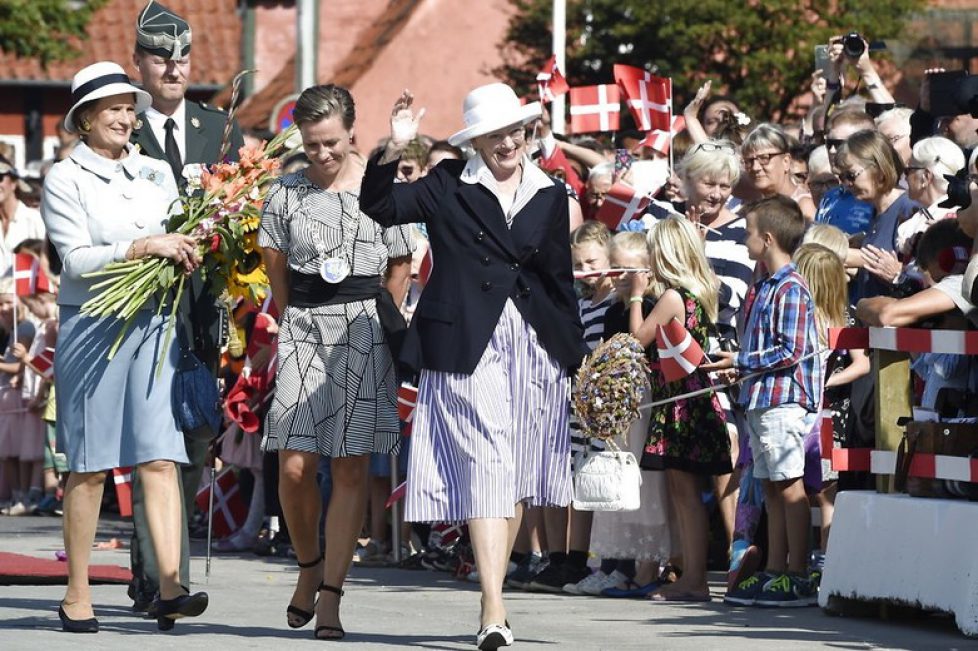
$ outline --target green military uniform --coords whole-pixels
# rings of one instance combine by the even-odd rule
[[[198,272],[186,291],[181,307],[184,323],[188,325],[193,350],[199,360],[216,374],[220,361],[223,332],[223,310],[205,288]],[[137,472],[134,479],[133,494],[134,533],[131,548],[131,565],[133,577],[130,593],[140,611],[148,607],[159,588],[158,568],[147,521],[142,486]],[[185,100],[185,123],[180,127],[185,136],[183,166],[208,165],[220,162],[220,149],[228,113],[202,103]],[[190,49],[190,29],[186,22],[156,2],[149,2],[137,20],[137,46],[157,55],[177,59],[187,55]],[[184,433],[189,463],[181,467],[181,488],[184,502],[182,532],[180,574],[181,584],[190,587],[188,518],[193,511],[195,494],[201,478],[209,445],[216,434],[206,426],[197,431]],[[167,161],[164,145],[157,140],[144,114],[140,114],[131,138],[144,155]],[[227,159],[236,160],[244,139],[236,123],[232,129]],[[182,191],[186,188],[187,179],[180,175],[176,180]]]

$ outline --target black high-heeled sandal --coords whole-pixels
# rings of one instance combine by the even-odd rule
[[[95,633],[99,632],[99,622],[95,617],[84,619],[73,619],[69,617],[61,604],[59,607],[58,614],[62,624],[63,631],[73,633]]]
[[[342,640],[345,636],[345,630],[340,626],[321,625],[316,627],[314,635],[317,640],[328,641],[335,641]],[[337,587],[321,583],[318,590],[331,592],[337,595],[341,598],[345,594],[343,590]],[[340,635],[325,637],[320,637],[320,631],[337,632]]]
[[[207,592],[200,592],[192,594],[188,593],[169,600],[158,598],[155,603],[156,609],[158,630],[165,631],[171,630],[174,626],[176,619],[187,617],[197,617],[205,611],[209,602],[209,598]]]
[[[287,608],[287,623],[289,627],[295,629],[302,628],[312,620],[315,616],[314,612],[306,611],[290,604]],[[323,554],[315,560],[308,562],[297,562],[297,566],[301,569],[306,569],[314,567],[320,564],[325,559]],[[288,615],[293,615],[301,619],[296,621],[299,623],[293,624],[293,621],[288,619]],[[313,607],[315,610],[315,602]]]

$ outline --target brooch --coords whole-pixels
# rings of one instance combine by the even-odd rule
[[[143,122],[141,119],[137,119],[135,123],[133,128],[137,131],[142,129],[143,127]]]
[[[195,128],[200,128],[201,123],[199,119],[195,116],[192,116],[190,120],[191,125]]]
[[[147,180],[158,186],[162,186],[163,182],[163,173],[148,167],[142,167],[139,172],[139,178]]]

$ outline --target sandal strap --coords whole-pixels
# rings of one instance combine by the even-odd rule
[[[314,567],[324,560],[324,553],[320,553],[322,554],[313,561],[305,562],[301,562],[297,560],[297,566],[300,568],[305,569]]]
[[[331,592],[340,596],[340,597],[344,596],[345,592],[341,588],[323,583],[321,583],[318,588],[319,591],[326,591]]]

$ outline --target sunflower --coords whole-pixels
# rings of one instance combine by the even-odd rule
[[[260,215],[256,214],[250,214],[242,213],[239,220],[241,226],[244,233],[249,234],[257,231],[260,225],[261,219]]]

